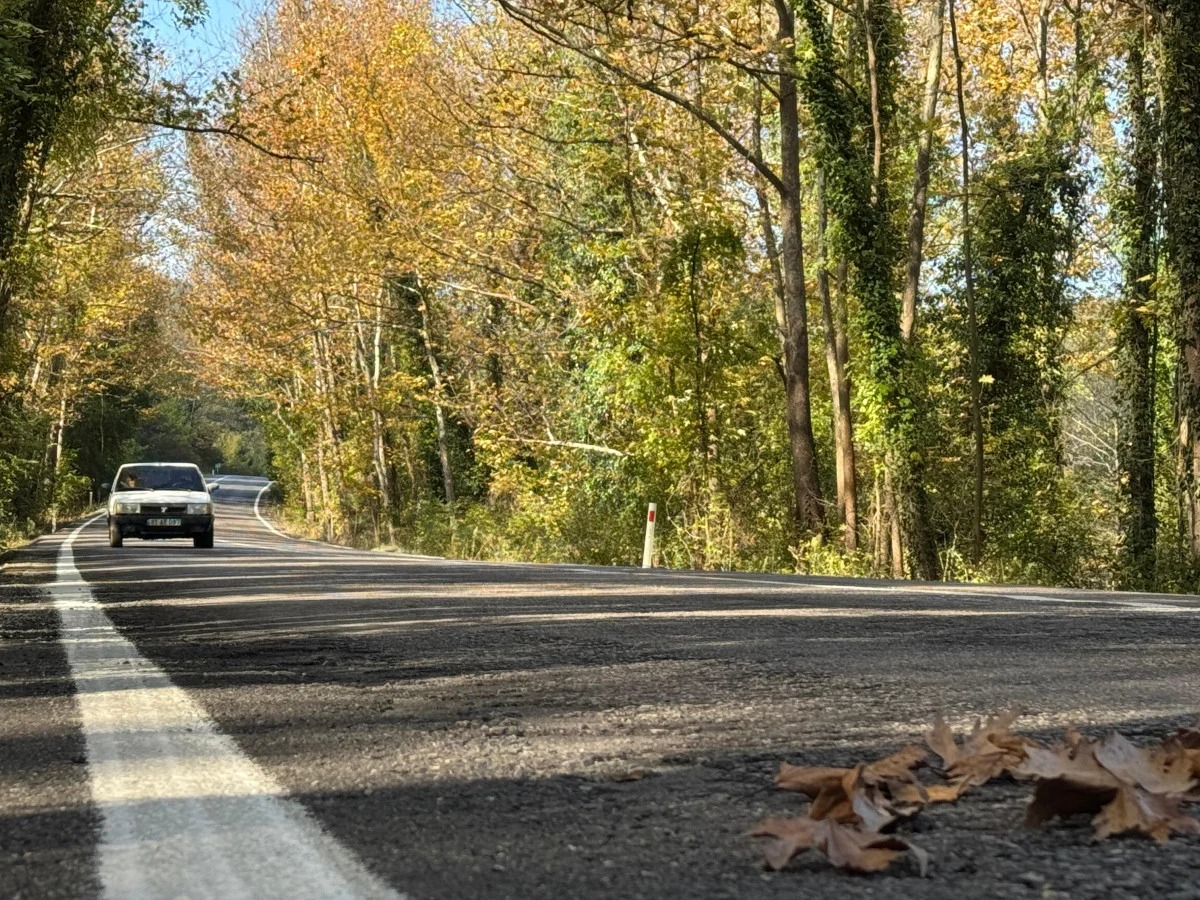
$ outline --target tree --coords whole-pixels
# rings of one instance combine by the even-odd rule
[[[720,24],[695,19],[685,10],[650,4],[636,10],[631,4],[623,15],[613,15],[603,3],[584,0],[570,5],[500,0],[503,10],[534,33],[595,63],[638,89],[644,90],[683,110],[713,131],[771,187],[779,204],[781,303],[776,315],[781,349],[787,423],[791,450],[795,521],[800,532],[819,532],[825,520],[811,412],[807,304],[802,226],[799,113],[796,85],[795,14],[787,0],[774,2],[774,36],[764,33],[766,23],[750,9],[737,16],[741,33],[726,38],[733,15]],[[703,95],[689,94],[677,74],[690,70],[699,75],[715,60],[757,83],[776,100],[779,134],[779,163],[774,165],[762,155],[760,143],[745,144],[737,135],[738,127],[728,119],[729,108],[708,104]],[[641,60],[627,49],[631,44],[647,51]],[[672,77],[658,78],[660,59]],[[765,43],[771,45],[768,54],[753,49]],[[670,58],[676,47],[682,58]]]
[[[1154,0],[1161,52],[1162,107],[1167,112],[1162,121],[1163,171],[1168,258],[1178,291],[1175,326],[1181,361],[1180,415],[1181,441],[1186,462],[1183,487],[1190,506],[1188,520],[1192,556],[1200,561],[1200,426],[1200,77],[1200,46],[1194,38],[1200,31],[1200,8],[1184,0]]]
[[[1152,295],[1153,285],[1158,273],[1159,194],[1158,187],[1159,125],[1157,111],[1148,82],[1145,23],[1132,23],[1127,60],[1127,92],[1131,128],[1127,186],[1117,210],[1124,240],[1124,302],[1119,314],[1118,352],[1121,389],[1120,428],[1120,466],[1127,506],[1124,517],[1124,550],[1127,555],[1125,583],[1135,589],[1147,589],[1154,584],[1155,550],[1158,524],[1155,503],[1155,381],[1157,332]]]

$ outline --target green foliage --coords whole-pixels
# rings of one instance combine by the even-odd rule
[[[985,498],[983,521],[987,550],[977,570],[963,564],[952,550],[950,562],[970,577],[1070,584],[1095,583],[1104,566],[1095,564],[1095,512],[1077,482],[1064,467],[1061,442],[1064,403],[1063,364],[1067,331],[1072,319],[1072,303],[1067,291],[1066,266],[1072,254],[1081,186],[1069,156],[1047,139],[1031,135],[978,174],[975,194],[980,198],[973,226],[985,444]],[[934,399],[964,413],[944,418],[941,426],[953,432],[942,446],[945,459],[956,467],[970,459],[967,313],[962,306],[945,296],[930,310],[931,342],[954,350],[936,361],[941,370],[933,379],[948,386],[947,396]],[[970,482],[948,473],[933,479],[944,486],[937,497],[935,519],[952,548],[969,540]]]

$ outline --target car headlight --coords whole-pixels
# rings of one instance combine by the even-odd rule
[[[135,502],[130,502],[116,501],[114,504],[114,514],[129,514],[139,512],[139,504]]]
[[[188,504],[187,511],[188,515],[212,515],[212,503],[199,503],[197,504]]]

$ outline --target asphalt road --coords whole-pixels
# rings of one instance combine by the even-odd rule
[[[1019,704],[1027,732],[1044,734],[1071,723],[1148,735],[1193,718],[1200,706],[1200,601],[1192,598],[564,566],[482,564],[346,550],[277,536],[253,512],[262,479],[226,478],[221,486],[216,548],[196,551],[188,542],[136,542],[110,550],[101,521],[82,528],[65,554],[70,529],[38,541],[0,570],[0,897],[409,896],[415,898],[1137,897],[1200,898],[1200,840],[1092,842],[1086,822],[1040,831],[1021,827],[1025,787],[1000,784],[920,816],[915,837],[934,859],[926,880],[904,862],[883,876],[846,876],[805,858],[782,873],[766,873],[747,829],[767,813],[798,813],[802,806],[770,783],[779,761],[845,765],[917,737],[936,710],[956,722]]]

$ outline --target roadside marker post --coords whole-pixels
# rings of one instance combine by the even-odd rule
[[[652,568],[653,564],[654,545],[656,510],[656,503],[650,503],[648,509],[642,563],[642,568]]]

